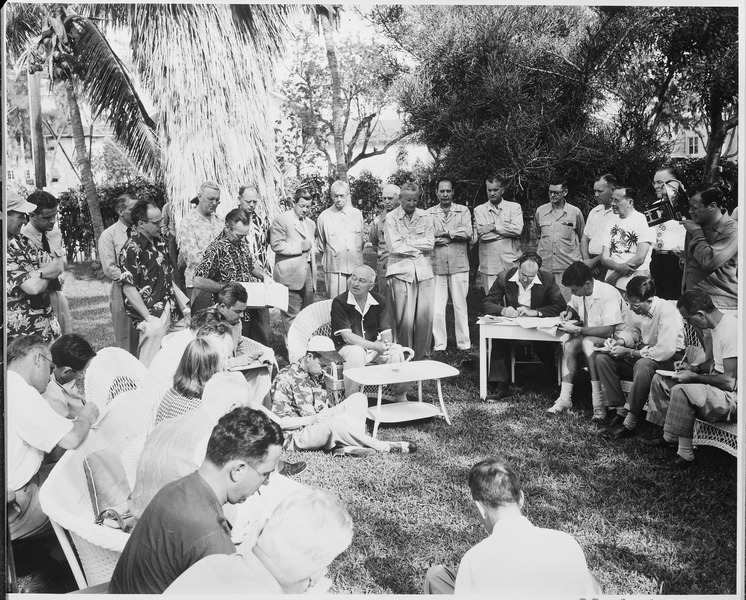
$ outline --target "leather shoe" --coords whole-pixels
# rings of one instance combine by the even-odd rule
[[[390,442],[390,453],[405,453],[410,454],[416,452],[418,447],[415,441],[405,439],[400,442]]]
[[[602,433],[602,437],[613,439],[627,439],[633,437],[637,435],[637,429],[628,429],[622,425],[617,427],[608,429]]]
[[[512,396],[513,392],[508,389],[503,389],[505,390],[500,390],[495,393],[488,394],[485,399],[488,402],[496,402]]]
[[[285,461],[280,461],[278,472],[281,475],[288,477],[299,474],[306,469],[307,465],[306,461],[298,461],[294,463],[290,463]]]
[[[667,441],[664,437],[660,436],[659,437],[649,438],[640,437],[639,442],[645,445],[650,446],[657,447],[672,448],[677,447],[678,444],[675,442],[671,442]]]
[[[660,467],[662,470],[673,471],[680,471],[687,470],[691,468],[695,465],[695,460],[690,461],[685,459],[678,455],[674,459],[666,463]]]

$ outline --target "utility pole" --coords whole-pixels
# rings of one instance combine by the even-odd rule
[[[34,164],[35,178],[35,184],[38,189],[43,189],[47,186],[46,177],[46,165],[45,146],[42,125],[42,118],[40,92],[40,88],[41,72],[37,72],[28,75],[28,87],[30,114],[30,125],[32,144],[32,155]]]

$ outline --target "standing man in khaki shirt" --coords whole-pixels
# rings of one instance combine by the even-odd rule
[[[479,270],[485,295],[489,292],[499,273],[513,267],[522,254],[520,238],[524,225],[522,209],[519,203],[504,200],[504,194],[507,182],[504,178],[497,176],[486,179],[486,186],[488,201],[474,208],[474,227],[472,244],[479,242]]]
[[[469,286],[469,273],[468,244],[473,232],[470,212],[466,206],[453,203],[454,192],[452,182],[446,178],[437,183],[437,196],[440,203],[426,211],[433,218],[435,241],[432,258],[435,283],[433,336],[435,351],[445,351],[447,347],[447,338],[445,316],[449,290],[454,310],[456,344],[459,350],[468,351],[471,346],[469,334],[467,304],[466,298]]]
[[[386,217],[386,234],[390,252],[387,275],[394,304],[394,322],[395,342],[414,349],[414,360],[422,360],[431,346],[433,322],[434,279],[431,261],[431,255],[435,240],[432,216],[417,207],[421,188],[415,183],[409,182],[402,185],[401,204]]]
[[[594,193],[597,204],[589,213],[580,243],[580,248],[583,262],[590,267],[595,278],[602,282],[606,274],[606,268],[601,261],[604,237],[608,223],[614,215],[612,207],[612,196],[618,180],[612,175],[607,173],[601,176],[594,184]]]
[[[125,309],[122,288],[122,272],[118,264],[118,258],[121,250],[130,236],[133,226],[130,212],[137,202],[137,198],[129,194],[123,194],[117,198],[115,206],[119,219],[101,234],[98,244],[99,256],[104,274],[112,283],[110,294],[110,307],[115,340],[117,346],[137,356],[138,330],[134,327]]]
[[[364,228],[362,212],[351,205],[349,185],[343,181],[335,181],[329,190],[334,204],[319,215],[317,226],[318,247],[323,254],[323,265],[328,299],[332,299],[347,290],[347,279],[354,269],[363,264]]]
[[[572,294],[570,289],[560,283],[562,275],[569,265],[581,259],[580,241],[585,227],[585,220],[579,208],[570,204],[566,201],[567,191],[567,181],[562,177],[553,177],[549,183],[549,202],[538,207],[534,217],[534,228],[539,240],[537,252],[542,259],[545,270],[552,272],[557,280],[562,294],[566,301],[570,300]]]

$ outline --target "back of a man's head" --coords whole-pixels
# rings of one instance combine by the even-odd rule
[[[96,354],[88,341],[78,334],[65,334],[55,341],[50,348],[52,359],[56,367],[68,367],[75,371],[82,371]]]
[[[257,541],[255,553],[266,565],[286,593],[301,593],[306,591],[309,581],[327,566],[350,545],[353,531],[353,522],[347,510],[337,496],[325,491],[311,488],[301,490],[288,497],[276,507],[264,527]]]
[[[522,505],[522,489],[517,475],[511,467],[501,460],[494,458],[490,458],[476,464],[471,468],[468,481],[473,500],[481,502],[488,509],[496,510],[508,505]]]
[[[15,338],[8,344],[7,351],[7,363],[9,365],[22,360],[32,353],[35,349],[47,349],[47,346],[42,337],[37,334],[32,334],[28,335],[22,335]]]
[[[228,462],[234,460],[240,460],[252,465],[262,461],[266,457],[268,450],[271,446],[282,446],[284,441],[283,433],[279,425],[270,420],[265,414],[259,411],[244,407],[239,407],[220,418],[211,435],[207,446],[206,459],[218,468],[222,468]]]

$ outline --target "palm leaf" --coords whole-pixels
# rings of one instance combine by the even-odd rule
[[[35,4],[9,3],[5,6],[6,16],[6,31],[7,49],[11,56],[16,57],[20,55],[28,48],[32,41],[38,38],[41,27],[43,15],[39,5]]]
[[[135,89],[129,72],[94,23],[82,17],[73,17],[68,27],[75,39],[74,46],[81,77],[80,84],[96,118],[104,112],[117,140],[122,143],[135,163],[146,173],[152,176],[161,176],[161,152],[156,133],[156,125],[147,112]]]

